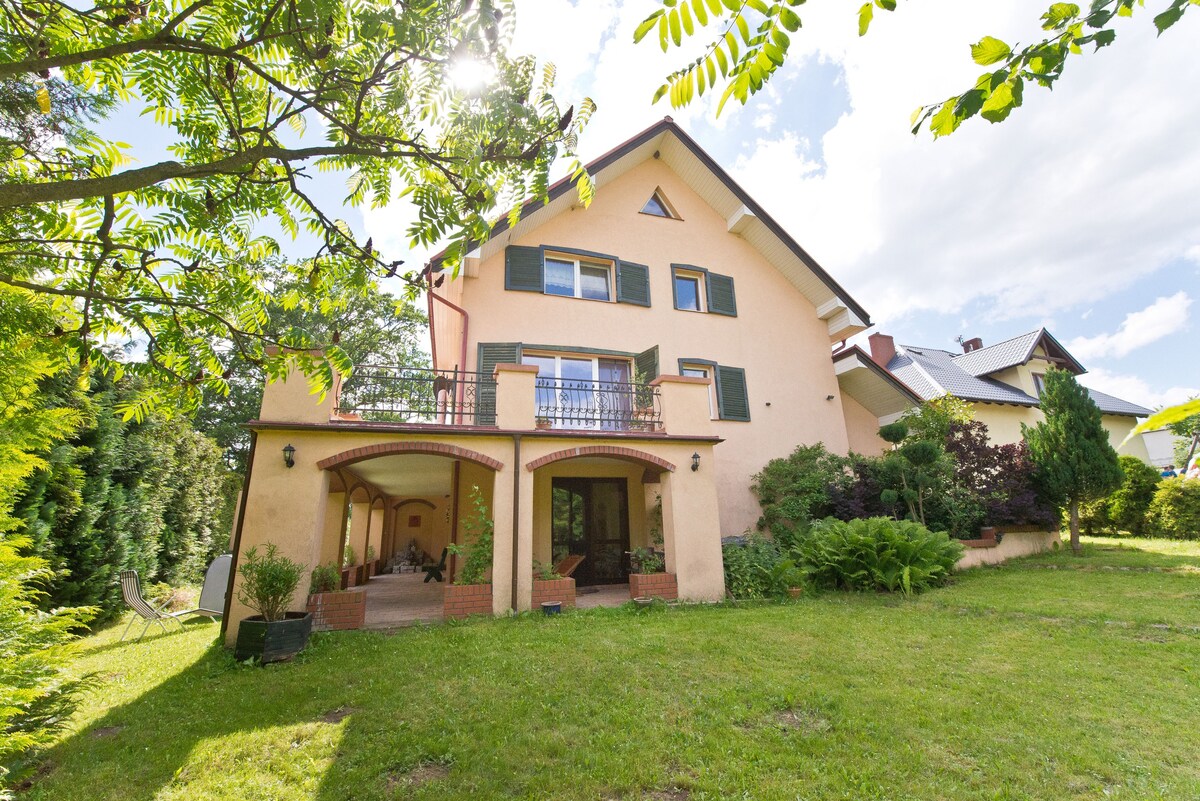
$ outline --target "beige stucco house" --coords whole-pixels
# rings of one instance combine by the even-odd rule
[[[990,440],[998,445],[1022,441],[1022,424],[1032,426],[1045,419],[1038,405],[1044,373],[1052,367],[1068,370],[1076,375],[1086,373],[1084,368],[1046,329],[1042,328],[986,347],[979,338],[965,340],[961,354],[924,346],[896,345],[892,337],[881,333],[871,334],[869,341],[873,359],[927,400],[949,394],[970,402],[977,419],[987,425]],[[1144,440],[1139,436],[1124,441],[1139,419],[1150,416],[1151,410],[1090,388],[1089,394],[1102,413],[1102,421],[1112,445],[1121,453],[1150,462]]]
[[[334,561],[347,543],[361,555],[369,545],[384,559],[413,540],[429,555],[466,538],[475,487],[490,511],[495,533],[492,611],[530,608],[535,562],[551,565],[570,552],[586,556],[575,575],[579,584],[627,581],[629,550],[650,543],[660,530],[668,567],[684,600],[718,600],[724,595],[720,539],[752,527],[760,512],[749,488],[752,474],[802,443],[823,442],[833,452],[880,452],[885,444],[875,435],[882,420],[919,404],[918,395],[845,340],[871,325],[866,311],[668,117],[588,165],[599,192],[588,209],[581,207],[571,181],[551,186],[549,203],[529,204],[515,226],[501,221],[453,277],[436,256],[426,268],[433,362],[431,371],[365,365],[319,402],[300,375],[267,387],[260,417],[248,425],[256,434],[237,551],[269,540],[306,565]],[[295,448],[292,467],[279,455],[287,444]],[[230,620],[246,614],[235,602]]]

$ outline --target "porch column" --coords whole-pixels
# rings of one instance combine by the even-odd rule
[[[382,553],[382,548],[385,519],[387,515],[387,508],[374,508],[373,505],[370,525],[367,539],[362,556],[365,565],[367,559],[366,548],[369,546],[375,549],[375,558],[378,559]]]
[[[364,559],[371,513],[371,505],[370,501],[351,502],[351,512],[347,544],[354,551],[356,563],[361,564]]]
[[[517,547],[516,562],[518,570],[517,583],[517,611],[528,611],[532,606],[533,568],[534,484],[534,477],[532,472],[527,471],[522,467],[514,464],[514,473],[520,482],[519,491],[520,504],[517,529]]]
[[[715,479],[716,467],[711,444],[698,444],[696,450],[701,456],[699,471],[690,471],[690,466],[662,474],[661,490],[663,505],[664,538],[667,570],[676,574],[680,600],[697,602],[722,600],[725,592],[718,503]]]
[[[494,544],[492,573],[493,601],[493,615],[506,615],[512,607],[512,574],[514,541],[513,534],[513,488],[519,466],[509,463],[502,470],[495,472],[492,499],[493,535]]]
[[[247,498],[240,547],[237,557],[239,566],[244,563],[245,553],[256,546],[261,554],[267,543],[276,545],[280,555],[305,565],[305,573],[289,605],[288,610],[304,610],[308,587],[308,571],[320,561],[329,499],[329,473],[316,467],[315,463],[306,457],[308,441],[302,440],[292,432],[262,431],[259,436],[253,468],[253,478]],[[237,600],[241,582],[240,569],[236,574],[225,640],[227,647],[235,643],[240,621],[253,613]],[[291,438],[297,446],[294,468],[287,468],[280,457],[280,451]]]
[[[323,530],[320,546],[319,563],[339,565],[341,561],[339,552],[342,545],[343,506],[345,502],[345,492],[337,492],[328,494],[325,512]]]

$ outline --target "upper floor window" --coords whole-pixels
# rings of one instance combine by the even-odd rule
[[[674,304],[676,309],[704,312],[737,317],[737,308],[733,277],[712,272],[705,268],[684,264],[672,264],[672,273]]]
[[[1038,373],[1031,373],[1036,395],[1040,398],[1045,390],[1044,382],[1044,374]]]
[[[505,248],[504,286],[506,290],[538,293],[628,304],[646,307],[651,305],[648,266],[597,253],[574,250],[568,247],[540,247],[511,245]]]
[[[655,192],[642,208],[641,213],[654,216],[671,219],[681,219],[660,188],[656,188]]]
[[[611,300],[611,266],[557,255],[547,255],[545,259],[544,293],[579,298],[606,301]]]
[[[680,361],[680,375],[686,377],[702,378],[710,380],[709,393],[709,404],[710,418],[714,419],[718,419],[715,397],[715,382],[713,379],[713,372],[714,366],[707,364],[697,364]]]
[[[676,307],[683,310],[704,311],[702,298],[703,275],[698,273],[676,272],[673,277]]]

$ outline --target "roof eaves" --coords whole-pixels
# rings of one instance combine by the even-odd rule
[[[896,389],[918,405],[923,402],[923,398],[889,370],[881,366],[864,351],[856,345],[834,354],[832,358],[834,362],[842,361],[852,355],[856,356],[859,362],[885,380],[894,385]]]

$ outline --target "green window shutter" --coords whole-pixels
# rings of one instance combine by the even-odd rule
[[[540,247],[508,246],[505,251],[505,290],[543,292],[543,255]]]
[[[744,369],[729,366],[717,365],[715,369],[716,392],[718,400],[718,417],[723,420],[750,421],[750,412],[745,374]]]
[[[496,425],[496,386],[494,382],[494,371],[497,364],[520,363],[521,343],[482,343],[478,344],[478,382],[476,388],[476,425]]]
[[[736,302],[733,279],[731,277],[709,272],[707,279],[708,312],[730,316],[737,316]]]
[[[619,261],[617,265],[617,283],[616,300],[620,302],[650,307],[649,266],[623,261]]]
[[[636,355],[634,360],[635,364],[635,369],[639,377],[648,383],[659,376],[659,350],[657,345]]]

